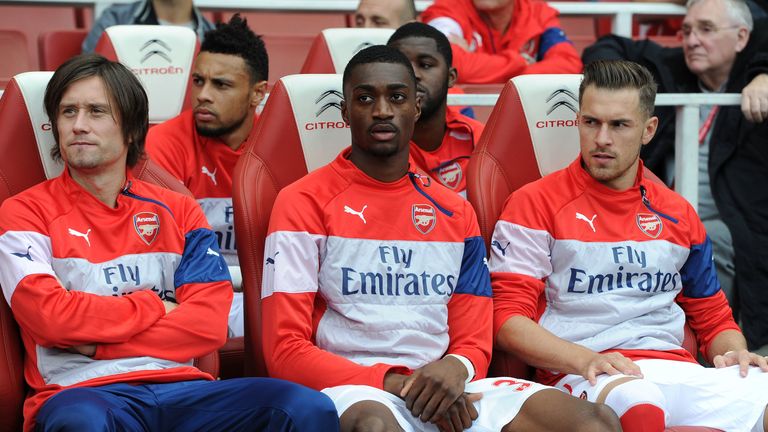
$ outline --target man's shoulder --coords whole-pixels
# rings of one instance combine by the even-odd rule
[[[178,157],[180,152],[186,149],[191,149],[197,146],[197,138],[194,129],[194,124],[191,111],[185,111],[177,116],[154,126],[149,129],[146,138],[146,148],[150,156],[161,154],[174,156],[174,158]]]
[[[176,116],[150,128],[148,132],[148,138],[150,135],[159,136],[168,136],[191,139],[194,132],[194,126],[192,110],[186,110]]]

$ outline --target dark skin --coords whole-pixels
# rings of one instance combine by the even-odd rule
[[[427,37],[407,37],[388,44],[403,53],[410,61],[415,73],[417,81],[417,93],[421,99],[421,106],[423,113],[416,125],[412,140],[421,148],[427,151],[433,151],[440,147],[446,130],[447,90],[455,84],[458,76],[456,69],[450,66],[438,50],[435,40]]]
[[[421,112],[415,82],[404,65],[393,63],[360,64],[353,70],[344,86],[345,99],[342,104],[342,117],[350,126],[352,141],[350,160],[367,175],[384,182],[396,181],[406,175],[408,168],[409,142],[416,122]],[[475,408],[464,395],[464,383],[468,372],[461,362],[450,356],[431,363],[417,370],[410,376],[394,373],[388,373],[383,384],[385,390],[405,400],[413,415],[423,420],[441,424],[443,430],[462,430],[471,426],[471,421],[478,416]],[[387,409],[375,402],[365,401],[354,405],[341,416],[342,430],[350,430],[374,423],[385,430],[398,430],[397,422]],[[474,395],[471,400],[480,399]]]

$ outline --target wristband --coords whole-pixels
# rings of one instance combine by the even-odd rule
[[[471,382],[475,375],[475,370],[473,365],[470,360],[463,356],[456,354],[448,354],[444,357],[450,356],[455,358],[463,364],[467,371],[467,379],[465,380],[465,384]]]

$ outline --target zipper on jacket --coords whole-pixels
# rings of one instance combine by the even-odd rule
[[[663,218],[667,219],[673,223],[677,224],[678,220],[672,217],[654,209],[651,205],[649,200],[646,194],[646,188],[642,185],[638,188],[640,189],[641,197],[643,204],[652,212]]]
[[[149,198],[140,196],[130,191],[131,185],[132,187],[132,182],[129,180],[124,188],[122,189],[120,193],[130,198],[136,199],[142,201],[153,203],[162,207],[166,209],[171,215],[171,217],[175,219],[174,215],[170,208],[165,204],[159,201]]]
[[[453,212],[444,208],[439,204],[418,185],[417,179],[421,179],[423,177],[420,175],[409,171],[408,173],[410,181],[416,190],[428,199],[431,203],[435,205],[437,209],[449,217],[453,217]]]

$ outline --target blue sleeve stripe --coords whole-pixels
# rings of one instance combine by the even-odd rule
[[[703,298],[712,296],[720,290],[720,284],[715,269],[710,238],[706,236],[704,243],[691,246],[690,253],[680,272],[683,285],[683,295],[690,298]]]
[[[537,56],[537,61],[541,61],[544,57],[550,48],[560,43],[565,42],[571,43],[562,29],[557,27],[552,27],[547,29],[541,34],[539,42],[539,48]]]
[[[220,252],[216,235],[212,230],[205,228],[190,231],[185,237],[185,245],[183,255],[175,273],[174,284],[176,288],[189,283],[203,283],[225,281],[232,281],[225,261]]]
[[[469,294],[478,296],[491,297],[492,295],[489,272],[487,266],[485,245],[482,238],[478,236],[465,239],[461,268],[455,293],[462,294]]]

